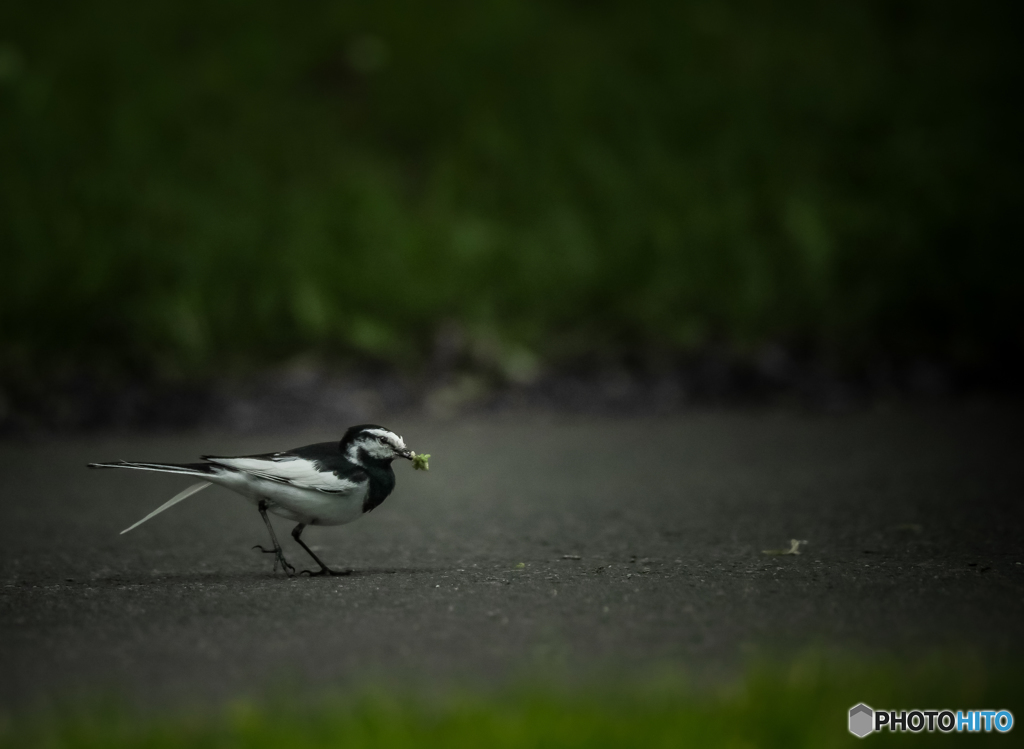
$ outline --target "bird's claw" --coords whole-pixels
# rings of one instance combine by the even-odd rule
[[[266,549],[261,545],[257,544],[252,547],[254,549],[258,549],[263,553],[275,554],[275,561],[274,572],[277,572],[278,563],[280,563],[282,570],[288,575],[290,576],[296,573],[294,566],[287,562],[281,549]]]

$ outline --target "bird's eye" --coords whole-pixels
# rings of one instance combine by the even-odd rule
[[[386,439],[382,436],[377,438],[378,442],[382,445],[385,445],[386,443]]]

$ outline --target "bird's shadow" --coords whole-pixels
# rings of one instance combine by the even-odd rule
[[[446,571],[446,568],[423,567],[384,567],[380,568],[353,568],[347,577],[360,577],[364,576],[369,577],[394,574],[405,575],[428,574]]]

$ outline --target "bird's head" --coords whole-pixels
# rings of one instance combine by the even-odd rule
[[[412,460],[414,453],[406,447],[402,437],[379,425],[365,424],[350,427],[342,439],[339,447],[343,455],[350,461],[358,465],[376,464],[389,464],[396,458],[400,457]]]

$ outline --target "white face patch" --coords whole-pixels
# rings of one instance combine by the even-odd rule
[[[347,449],[346,456],[351,462],[359,464],[359,455],[361,451],[373,458],[383,460],[393,459],[400,456],[400,453],[406,450],[406,446],[402,437],[385,429],[379,429],[375,428],[362,431],[359,436]]]

